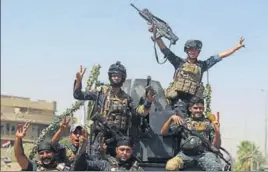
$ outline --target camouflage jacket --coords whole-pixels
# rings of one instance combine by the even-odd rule
[[[185,121],[185,127],[189,129],[190,130],[197,132],[201,135],[207,140],[211,142],[213,141],[215,135],[215,131],[209,119],[205,118],[205,116],[203,116],[202,119],[198,120],[194,120],[193,118],[186,118]],[[201,151],[203,151],[207,148],[204,148],[201,140],[195,136],[193,136],[186,134],[186,135],[181,132],[177,133],[178,130],[177,129],[179,126],[172,124],[170,130],[171,128],[172,133],[181,135],[182,137],[182,139],[180,143],[180,146],[183,152],[184,150],[186,153],[197,154]]]
[[[128,163],[120,164],[117,159],[111,156],[107,155],[104,159],[98,160],[91,160],[87,159],[83,156],[81,156],[75,160],[74,167],[75,168],[71,170],[78,171],[144,171],[139,165],[137,161],[132,160]]]
[[[58,163],[54,165],[56,166],[49,168],[44,167],[40,161],[30,161],[28,166],[27,169],[22,169],[22,171],[70,171],[70,168],[66,165],[64,164],[66,163]]]

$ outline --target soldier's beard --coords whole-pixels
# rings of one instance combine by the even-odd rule
[[[49,166],[54,165],[54,159],[50,157],[44,157],[46,158],[42,158],[41,161],[43,165],[48,167]]]
[[[193,114],[192,117],[195,119],[199,119],[204,115],[201,113],[195,113],[197,114]]]
[[[127,163],[130,159],[131,158],[127,158],[117,157],[117,158],[119,161],[119,163],[123,164]]]

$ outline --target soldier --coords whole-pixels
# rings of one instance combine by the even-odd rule
[[[139,165],[138,163],[133,156],[133,149],[132,151],[133,144],[132,140],[128,137],[123,137],[118,140],[116,147],[116,157],[113,157],[108,155],[102,160],[94,160],[96,161],[86,159],[83,155],[77,157],[74,164],[74,170],[77,171],[144,171]]]
[[[83,129],[82,125],[78,124],[73,124],[70,129],[69,140],[70,140],[69,144],[65,145],[61,145],[57,143],[60,139],[63,133],[68,127],[70,120],[71,119],[66,120],[66,118],[61,121],[59,130],[55,133],[53,137],[51,142],[56,145],[59,152],[59,159],[64,161],[66,165],[70,166],[74,159],[79,147],[82,142],[87,142],[88,136],[87,132]]]
[[[208,150],[209,149],[204,148],[200,139],[195,136],[186,136],[182,132],[178,132],[178,126],[183,125],[177,115],[173,115],[163,125],[161,130],[161,134],[166,135],[170,131],[176,136],[181,136],[180,149],[179,153],[173,158],[168,161],[166,165],[166,171],[174,171],[181,170],[186,167],[190,166],[194,163],[199,166],[205,171],[223,171],[224,167],[219,158],[213,153]],[[201,99],[195,99],[191,104],[190,102],[189,111],[191,112],[191,116],[185,119],[185,124],[184,126],[190,130],[195,131],[199,133],[206,139],[210,141],[215,147],[219,149],[220,145],[219,144],[220,137],[219,132],[219,125],[218,121],[213,124],[206,118],[203,113],[204,109],[204,101]]]
[[[44,142],[40,143],[37,147],[37,149],[40,159],[40,161],[30,161],[26,156],[24,152],[22,143],[22,139],[26,134],[28,127],[29,129],[30,123],[26,121],[24,125],[20,124],[17,126],[16,135],[14,146],[15,156],[18,163],[22,169],[22,171],[69,171],[69,167],[68,167],[63,163],[58,163],[55,159],[55,154],[57,153],[55,149],[54,145],[49,142]]]
[[[82,86],[81,82],[86,69],[83,69],[81,65],[80,70],[81,71],[76,74],[76,78],[74,86],[74,98],[80,100],[97,100],[99,94],[99,100],[97,103],[98,108],[96,113],[101,114],[107,122],[108,125],[117,129],[125,135],[130,135],[130,130],[132,125],[137,121],[137,117],[144,117],[149,114],[150,109],[153,101],[154,93],[155,93],[152,88],[148,88],[148,93],[143,105],[135,106],[134,107],[132,99],[128,94],[121,89],[121,87],[125,81],[127,76],[126,69],[119,61],[109,67],[108,74],[110,85],[101,87],[101,89],[97,90],[87,90],[84,92],[81,90]],[[102,133],[97,134],[93,148],[96,152],[94,153],[98,154],[99,146],[100,141],[102,137]],[[111,152],[112,155],[114,155],[115,142],[107,145],[108,152]]]
[[[193,96],[200,97],[198,98],[203,98],[204,88],[202,82],[203,73],[207,71],[217,63],[221,61],[222,59],[231,55],[241,48],[241,47],[245,47],[244,43],[244,39],[245,38],[241,37],[239,42],[237,45],[230,49],[221,53],[212,56],[206,60],[202,61],[197,59],[201,51],[202,47],[202,42],[199,40],[187,40],[184,46],[184,51],[187,55],[186,59],[176,56],[171,50],[167,48],[162,39],[157,39],[156,41],[158,45],[162,52],[170,63],[174,66],[175,72],[173,77],[173,81],[169,87],[166,91],[166,96],[173,110],[177,108],[178,113],[185,115],[187,112],[187,105]],[[152,33],[152,28],[148,30]]]

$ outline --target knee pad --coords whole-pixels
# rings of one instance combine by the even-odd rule
[[[183,161],[182,159],[178,157],[175,157],[167,161],[167,163],[165,169],[168,171],[176,171],[182,168],[183,166]]]

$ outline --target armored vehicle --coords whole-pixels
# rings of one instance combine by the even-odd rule
[[[180,138],[174,138],[174,136],[162,136],[160,133],[161,128],[165,121],[172,115],[171,111],[165,110],[167,106],[164,90],[161,85],[159,81],[151,80],[151,86],[157,91],[157,96],[155,102],[152,106],[148,121],[149,127],[145,132],[140,132],[136,135],[138,139],[136,140],[134,150],[136,153],[137,158],[141,161],[141,165],[145,171],[165,171],[165,165],[168,160],[175,156],[179,150],[178,143]],[[124,91],[126,91],[132,97],[134,102],[138,105],[140,97],[144,96],[147,79],[128,79],[123,86]],[[231,163],[232,158],[230,155],[224,148],[222,152],[225,156]],[[184,171],[202,171],[197,166],[196,168],[184,169]],[[231,170],[230,166],[225,165],[228,170]]]

